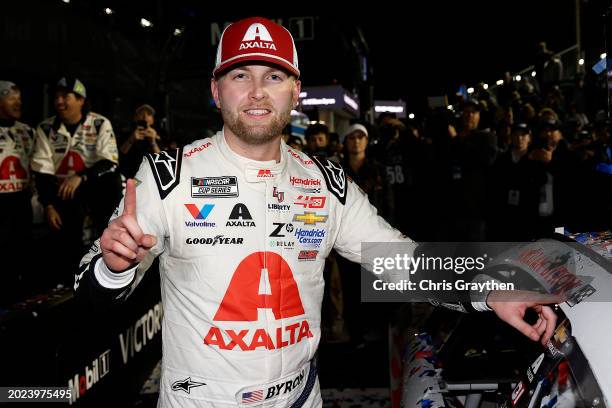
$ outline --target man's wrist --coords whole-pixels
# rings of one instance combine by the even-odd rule
[[[94,268],[94,272],[96,279],[100,285],[108,289],[120,289],[126,287],[133,281],[138,264],[132,266],[126,270],[119,272],[112,271],[105,263],[102,257],[96,261]]]
[[[491,290],[485,292],[477,290],[470,290],[470,298],[472,306],[476,311],[492,311],[492,308],[489,306],[488,301],[489,294],[493,291]],[[485,274],[479,274],[471,281],[477,283],[494,282],[499,283],[500,281],[489,276]]]

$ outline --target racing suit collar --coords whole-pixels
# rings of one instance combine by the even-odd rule
[[[244,172],[245,178],[247,182],[265,182],[270,181],[274,182],[278,180],[279,176],[285,171],[287,160],[286,154],[287,148],[286,144],[281,140],[280,147],[280,163],[274,160],[266,161],[259,161],[250,159],[242,156],[233,151],[226,142],[223,129],[217,135],[219,148],[221,153],[227,160],[235,165]]]
[[[57,132],[58,132],[62,126],[67,133],[67,128],[66,126],[61,119],[59,115],[55,115],[52,126],[53,130]],[[83,114],[80,121],[75,125],[77,125],[77,129],[82,125],[83,125],[89,116],[88,112],[87,114]]]

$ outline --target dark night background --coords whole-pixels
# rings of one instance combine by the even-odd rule
[[[95,109],[116,121],[124,120],[136,104],[147,101],[172,111],[170,119],[175,132],[195,133],[195,128],[216,127],[206,115],[209,104],[209,78],[216,48],[211,43],[211,21],[220,25],[250,15],[259,15],[282,20],[287,27],[292,17],[313,17],[313,40],[297,41],[304,87],[336,83],[361,94],[362,104],[371,89],[374,99],[404,99],[409,110],[419,113],[426,109],[426,96],[447,94],[452,97],[462,82],[471,87],[481,80],[493,85],[505,71],[517,72],[533,63],[538,41],[546,41],[550,50],[558,52],[575,44],[575,0],[438,2],[351,4],[343,8],[320,2],[228,5],[190,0],[164,1],[72,0],[68,5],[59,0],[47,1],[27,0],[5,6],[0,21],[0,37],[4,46],[0,77],[18,82],[24,90],[25,119],[32,123],[40,121],[45,110],[43,89],[66,73],[81,77],[88,88]],[[582,43],[588,72],[604,48],[603,20],[601,16],[608,0],[580,0]],[[364,85],[360,71],[360,55],[366,59],[371,81]],[[143,29],[138,23],[143,16],[155,23],[151,29]],[[184,34],[178,37],[171,35],[176,27],[184,27]],[[113,8],[113,16],[104,15],[104,7]]]
[[[169,135],[182,145],[221,129],[220,114],[211,102],[210,81],[216,49],[214,31],[219,36],[224,24],[254,15],[271,18],[289,28],[296,37],[303,87],[338,84],[360,96],[362,122],[370,100],[403,100],[417,117],[410,125],[430,125],[427,131],[445,138],[428,137],[435,151],[426,142],[408,145],[406,160],[417,175],[414,189],[398,200],[400,211],[417,214],[415,222],[426,234],[447,233],[453,228],[445,225],[460,213],[459,200],[471,203],[471,192],[484,193],[486,167],[478,171],[473,190],[453,190],[458,167],[450,147],[449,127],[444,115],[427,115],[427,97],[447,95],[451,104],[461,84],[472,88],[482,81],[492,86],[508,71],[514,76],[536,62],[537,44],[543,40],[556,53],[576,45],[576,9],[580,10],[581,41],[585,75],[595,78],[591,102],[598,109],[605,105],[605,73],[596,77],[591,68],[606,50],[603,13],[611,4],[610,0],[424,1],[402,2],[355,2],[339,5],[322,1],[244,3],[185,0],[24,0],[4,2],[0,16],[0,80],[14,81],[22,91],[24,122],[34,126],[53,114],[53,90],[60,76],[73,75],[84,81],[92,110],[109,118],[117,134],[130,135],[134,109],[145,102],[154,106]],[[115,344],[113,366],[120,366],[117,336],[127,333],[157,299],[147,299],[159,285],[157,274],[147,273],[149,289],[139,289],[129,304],[116,322],[110,314],[102,321],[93,318],[73,301],[70,287],[59,293],[59,302],[46,294],[26,300],[13,316],[0,307],[0,342],[7,338],[7,346],[0,347],[0,361],[11,361],[0,386],[22,378],[40,385],[59,379],[62,383],[86,373],[103,351]],[[321,347],[321,376],[323,388],[350,387],[387,387],[389,376],[386,327],[384,336],[346,351],[343,342]],[[597,215],[612,213],[612,158],[609,154],[595,164],[604,164],[609,173],[593,177],[572,161],[560,161],[558,180],[568,183],[571,200],[556,199],[572,211],[570,221],[602,220],[608,229],[610,217]],[[135,358],[134,367],[93,390],[83,402],[83,407],[100,397],[117,400],[119,389],[128,400],[136,398],[142,385],[159,359],[159,343]],[[41,275],[56,262],[46,244],[51,240],[45,225],[38,223],[28,279],[41,286],[55,274]],[[364,325],[385,320],[361,315],[361,309],[353,309],[353,317]],[[539,187],[553,183],[544,171],[542,181],[529,179],[525,183]],[[568,76],[562,83],[566,90],[574,91],[574,77]],[[154,396],[136,406],[143,408],[155,405]],[[150,19],[154,27],[142,28],[140,18]],[[576,67],[577,58],[563,62],[566,69]],[[469,331],[481,335],[479,327],[492,327],[487,323]],[[610,125],[599,118],[599,131]],[[300,21],[306,38],[298,39]],[[517,232],[534,232],[513,224]],[[593,151],[610,147],[594,143]],[[479,369],[462,362],[457,367]],[[596,110],[590,119],[597,126]],[[450,114],[444,107],[435,113]],[[26,360],[14,358],[27,353]],[[452,320],[443,314],[441,321]]]

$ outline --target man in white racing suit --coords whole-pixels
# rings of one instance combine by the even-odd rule
[[[121,195],[121,181],[118,170],[118,154],[117,145],[111,122],[103,116],[89,110],[86,88],[78,78],[63,77],[57,84],[54,97],[54,103],[57,115],[43,121],[36,127],[34,149],[31,162],[31,167],[35,177],[39,201],[43,205],[47,222],[52,234],[51,246],[54,246],[53,252],[62,254],[55,262],[55,270],[61,282],[71,282],[75,266],[84,253],[83,240],[83,225],[87,214],[91,214],[95,233],[101,234]]]
[[[32,227],[32,213],[29,164],[33,145],[33,131],[27,124],[20,122],[22,111],[21,92],[17,85],[9,81],[0,81],[0,238],[0,251],[3,255],[3,283],[0,288],[0,306],[7,305],[17,300],[25,288],[23,284],[25,272],[22,262],[27,256],[27,249]]]
[[[125,298],[133,290],[154,256],[160,256],[163,314],[163,359],[158,407],[261,406],[288,407],[314,407],[322,405],[314,358],[320,339],[321,307],[324,283],[322,273],[325,258],[333,247],[345,258],[360,262],[361,242],[399,242],[409,240],[379,217],[365,194],[350,180],[339,165],[322,159],[311,158],[286,146],[280,135],[298,101],[300,89],[298,64],[292,37],[286,29],[264,18],[248,18],[228,26],[221,37],[211,88],[216,104],[221,110],[225,124],[222,132],[179,149],[147,156],[134,180],[128,182],[126,194],[107,228],[82,261],[74,289],[89,298],[113,300]]]

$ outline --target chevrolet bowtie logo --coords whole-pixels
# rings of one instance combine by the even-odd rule
[[[296,221],[304,223],[306,225],[314,225],[318,223],[324,223],[327,219],[327,215],[320,216],[313,212],[306,212],[303,214],[295,214],[292,221]]]

